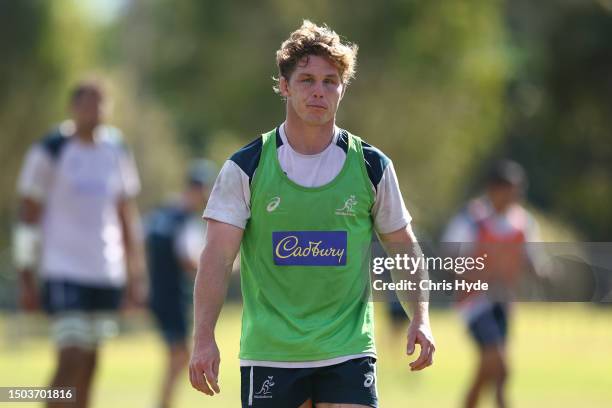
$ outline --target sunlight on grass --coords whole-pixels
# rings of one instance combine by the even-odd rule
[[[517,305],[511,332],[511,358],[513,370],[510,387],[511,400],[516,407],[540,407],[544,404],[557,408],[578,406],[591,408],[612,406],[612,379],[610,375],[612,364],[612,310],[577,304],[540,305],[536,304]],[[377,343],[379,351],[378,384],[382,406],[394,408],[415,404],[425,407],[459,407],[464,388],[472,375],[474,351],[456,314],[447,310],[432,310],[432,321],[438,349],[434,366],[420,373],[411,373],[407,365],[412,359],[405,355],[404,332],[392,332],[381,305],[377,305]],[[152,330],[143,329],[146,325],[139,321],[129,326],[138,326],[104,346],[94,396],[94,408],[120,407],[149,408],[154,406],[159,385],[159,377],[165,358],[162,343]],[[44,320],[14,317],[1,318],[0,359],[0,386],[45,386],[52,368],[53,348],[43,335],[26,335],[32,332],[45,333]],[[237,358],[240,326],[240,307],[230,304],[224,311],[218,325],[217,338],[222,355],[220,382],[222,393],[211,399],[191,389],[186,373],[177,395],[177,407],[239,407],[239,371]],[[27,403],[5,404],[1,407],[26,408]],[[482,406],[493,406],[489,397]]]

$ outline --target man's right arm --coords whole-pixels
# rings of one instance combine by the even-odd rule
[[[37,264],[40,247],[40,221],[42,217],[43,207],[41,203],[31,198],[25,197],[21,197],[19,204],[17,225],[15,226],[13,242],[14,258],[15,265],[18,271],[19,279],[19,303],[22,308],[27,311],[37,310],[40,306],[36,283],[35,272],[35,268]]]
[[[194,344],[189,369],[190,380],[193,387],[209,396],[219,392],[218,379],[220,356],[214,334],[215,327],[225,298],[234,260],[237,255],[243,235],[243,229],[221,222],[209,219],[205,246],[200,258],[199,266],[195,281],[194,294]]]
[[[36,285],[35,271],[40,253],[41,234],[40,226],[44,209],[44,203],[50,187],[53,174],[53,163],[48,154],[38,145],[34,145],[27,153],[18,181],[18,192],[19,198],[17,220],[14,228],[13,245],[13,255],[16,268],[19,274],[19,305],[26,310],[34,310],[38,308],[39,303]]]

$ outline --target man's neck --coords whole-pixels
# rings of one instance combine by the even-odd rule
[[[283,126],[287,139],[291,147],[298,153],[306,155],[312,155],[320,153],[332,142],[334,134],[334,121],[318,126],[313,126],[305,124],[301,121],[292,119],[288,116]]]
[[[94,136],[94,132],[95,128],[90,128],[78,127],[75,130],[75,132],[74,136],[81,142],[87,144],[93,144],[95,141]]]
[[[500,204],[495,202],[487,195],[486,197],[485,195],[485,203],[489,206],[490,206],[492,213],[497,216],[502,216],[507,213],[510,208],[511,208],[513,204],[503,205]]]

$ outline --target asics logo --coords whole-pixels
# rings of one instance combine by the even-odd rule
[[[364,387],[368,388],[371,387],[374,382],[375,379],[374,374],[373,372],[369,372],[365,374],[364,373],[365,379],[364,384],[363,382]]]
[[[274,197],[269,201],[269,202],[266,208],[267,212],[271,212],[277,209],[280,204],[281,200],[282,199],[278,196]]]

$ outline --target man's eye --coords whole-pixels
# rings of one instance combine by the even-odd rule
[[[309,83],[313,81],[312,78],[305,78],[300,81],[304,83]]]

